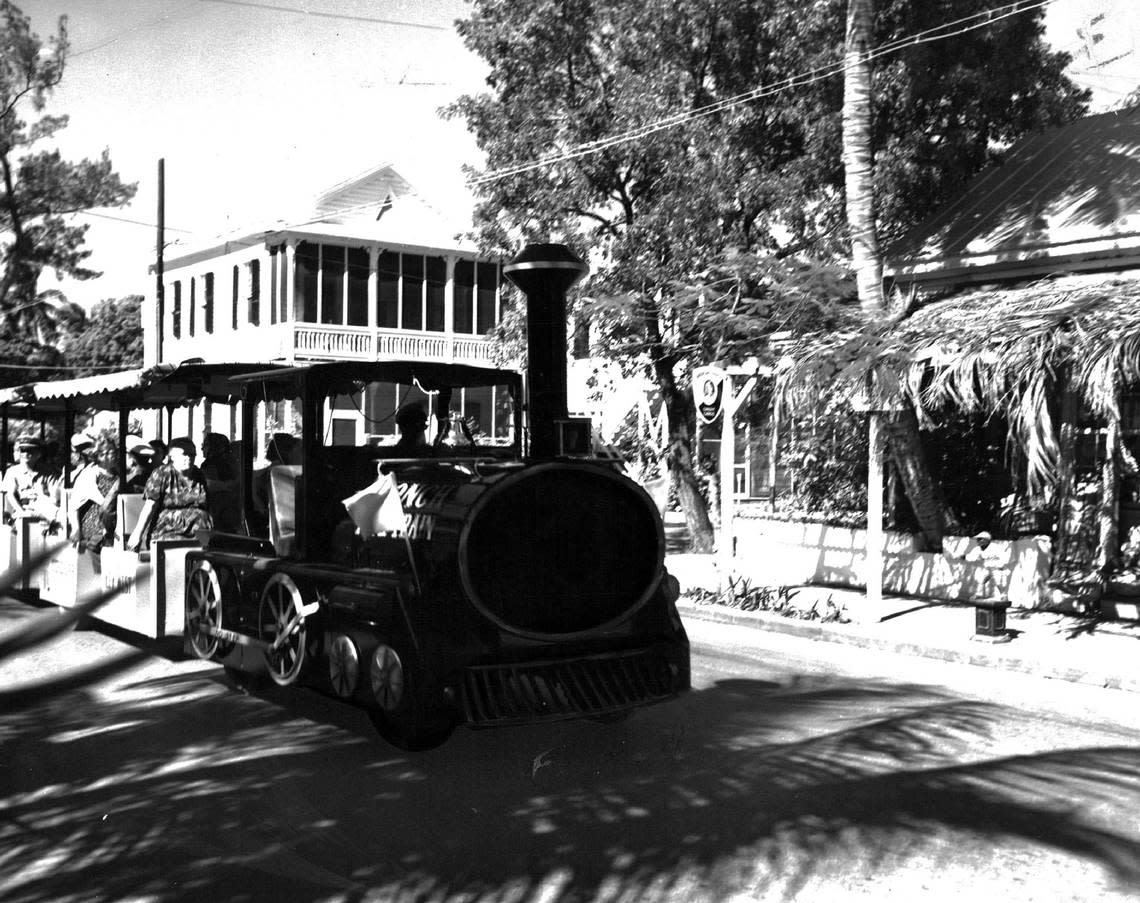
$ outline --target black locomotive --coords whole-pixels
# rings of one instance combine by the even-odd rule
[[[527,296],[529,364],[525,380],[515,371],[412,361],[296,365],[232,377],[245,410],[240,492],[248,523],[264,515],[264,528],[243,536],[212,531],[186,559],[186,644],[199,656],[219,660],[238,680],[263,671],[279,684],[307,684],[366,709],[384,738],[405,749],[438,745],[459,725],[483,727],[579,717],[617,719],[639,706],[670,699],[689,688],[689,644],[676,609],[677,583],[664,569],[662,520],[650,497],[613,462],[591,456],[588,423],[566,416],[565,292],[586,267],[562,245],[530,245],[505,271]],[[351,404],[372,422],[385,422],[413,390],[435,420],[435,443],[410,452],[400,445],[339,442],[329,418]],[[290,402],[301,427],[295,455],[255,474],[252,465],[254,406]],[[460,393],[479,390],[495,400],[498,434],[472,434],[454,414]],[[259,482],[268,510],[256,510]]]

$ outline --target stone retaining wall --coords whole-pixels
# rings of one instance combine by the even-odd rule
[[[942,553],[919,552],[913,535],[884,530],[884,592],[938,599],[967,601],[978,598],[1007,598],[1015,607],[1036,608],[1046,602],[1045,582],[1051,562],[1051,539],[1042,536],[1010,540],[994,540],[984,549],[971,537],[946,537]],[[857,588],[866,588],[866,530],[817,524],[738,516],[734,520],[736,542],[734,572],[758,585],[818,583]]]

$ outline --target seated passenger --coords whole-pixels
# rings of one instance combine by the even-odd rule
[[[170,441],[166,461],[155,469],[149,478],[144,491],[144,503],[137,522],[127,542],[127,550],[140,551],[151,546],[157,539],[194,539],[199,530],[212,528],[212,522],[207,505],[206,483],[201,471],[194,464],[196,449],[192,441],[185,437]]]
[[[238,467],[233,458],[230,440],[223,434],[211,432],[203,438],[203,460],[201,469],[206,480],[208,504],[215,530],[234,534],[242,531],[238,489]]]
[[[276,465],[294,463],[297,438],[287,433],[274,433],[266,449],[267,466],[253,471],[251,489],[253,509],[259,523],[251,525],[257,535],[266,536],[268,528],[270,482],[270,469]]]
[[[127,470],[122,492],[126,494],[141,494],[151,473],[155,466],[155,457],[156,451],[154,447],[137,435],[128,434],[125,441],[125,448],[127,455]]]
[[[17,461],[8,468],[0,485],[0,492],[6,496],[5,516],[10,521],[19,516],[37,516],[51,524],[55,523],[58,516],[60,489],[58,477],[50,468],[44,456],[44,443],[37,437],[24,437],[14,443]]]
[[[72,475],[73,479],[69,517],[71,540],[81,554],[89,550],[96,552],[113,537],[116,514],[115,504],[118,493],[118,481],[107,465],[105,447],[101,453],[99,437],[93,431],[85,430],[72,437],[71,444],[76,465]]]
[[[402,406],[396,413],[395,420],[400,436],[393,449],[397,457],[416,457],[431,456],[432,449],[426,438],[427,416],[422,403],[409,403]]]

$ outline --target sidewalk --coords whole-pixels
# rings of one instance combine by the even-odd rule
[[[1140,693],[1140,622],[1107,620],[1058,613],[1009,609],[1006,626],[1013,639],[1000,645],[974,640],[975,609],[967,604],[899,596],[884,597],[884,618],[876,623],[821,623],[762,612],[750,612],[713,604],[696,604],[685,599],[686,589],[718,588],[718,575],[713,556],[671,550],[666,556],[666,567],[680,581],[682,596],[677,605],[682,617],[705,619],[813,639],[952,662],[1020,672],[1043,677]],[[796,587],[795,604],[806,610],[817,602],[822,610],[827,599],[853,613],[865,606],[864,592],[847,588],[814,585]],[[669,542],[670,549],[680,549],[681,543]]]

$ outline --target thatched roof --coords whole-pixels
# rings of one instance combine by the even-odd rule
[[[838,334],[806,338],[789,354],[779,379],[782,398],[794,408],[807,408],[825,391],[854,395],[865,391],[872,376],[882,397],[908,399],[926,424],[949,406],[967,412],[1008,416],[1012,436],[1027,454],[1031,486],[1038,489],[1054,479],[1057,459],[1056,431],[1048,407],[1063,375],[1091,409],[1112,421],[1118,420],[1117,394],[1123,386],[1140,382],[1140,276],[1125,276],[1067,277],[1011,288],[975,289],[927,304],[905,319]]]

